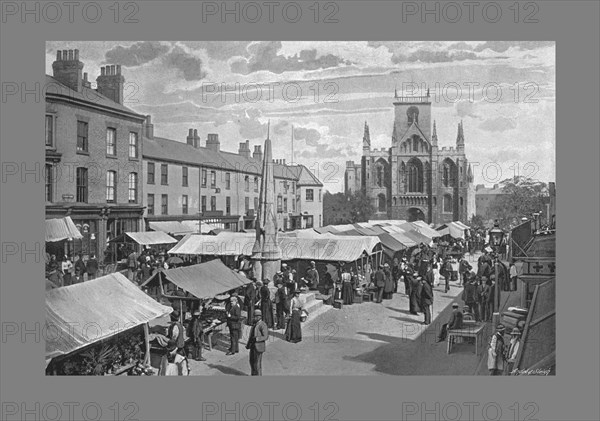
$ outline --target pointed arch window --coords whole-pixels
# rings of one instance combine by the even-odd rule
[[[386,210],[386,197],[384,193],[378,195],[378,211],[381,212],[385,212]]]
[[[443,212],[446,213],[451,213],[453,209],[453,200],[451,195],[449,194],[445,194],[443,198]]]
[[[423,167],[421,162],[417,159],[412,159],[408,164],[407,168],[408,176],[408,192],[416,192],[423,193]]]

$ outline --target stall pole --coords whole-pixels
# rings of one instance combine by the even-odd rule
[[[150,352],[149,331],[149,323],[145,323],[143,326],[144,330],[145,344],[145,352],[144,365],[146,366],[150,365],[151,358],[150,356]]]

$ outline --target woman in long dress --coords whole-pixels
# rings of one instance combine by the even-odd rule
[[[260,306],[262,314],[263,321],[266,323],[268,328],[272,329],[274,326],[273,308],[271,299],[270,295],[270,291],[267,285],[262,285],[264,284],[260,281],[257,282],[257,287],[260,287],[259,291],[260,297]]]
[[[290,309],[291,315],[288,321],[286,331],[285,333],[286,341],[294,343],[299,343],[302,339],[301,322],[301,318],[302,304],[300,298],[300,292],[295,290],[294,296],[291,301],[290,305]]]
[[[352,282],[352,275],[348,272],[346,268],[345,269],[341,276],[342,282],[342,294],[343,304],[348,305],[353,304],[353,298],[354,292]]]

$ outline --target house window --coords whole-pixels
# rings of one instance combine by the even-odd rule
[[[106,201],[110,203],[114,203],[116,200],[116,172],[114,171],[107,171],[106,182]]]
[[[437,205],[437,198],[435,197],[433,197],[433,206],[436,207]]]
[[[188,213],[188,196],[186,195],[182,195],[182,214],[187,215]]]
[[[258,192],[259,190],[259,182],[258,177],[255,177],[254,180],[254,192]]]
[[[206,207],[207,203],[206,196],[202,196],[201,199],[201,211],[202,213],[206,212]]]
[[[313,189],[307,189],[306,192],[306,201],[308,201],[312,202],[314,199],[314,193]]]
[[[54,128],[53,120],[53,116],[51,115],[46,115],[45,118],[46,131],[45,138],[45,146],[48,147],[53,147],[54,142],[53,141],[53,126]]]
[[[45,167],[45,197],[47,202],[53,202],[53,169],[51,164],[46,164]]]
[[[292,211],[295,212],[296,210],[296,202],[293,198],[292,200]]]
[[[202,173],[201,185],[202,187],[206,187],[207,183],[207,171],[206,169],[202,169]]]
[[[106,135],[106,154],[110,156],[116,156],[116,129],[114,128],[107,128]]]
[[[282,197],[280,194],[277,198],[277,212],[282,212]]]
[[[150,184],[154,184],[155,182],[155,164],[151,162],[148,162],[147,167],[147,183]]]
[[[211,188],[216,188],[216,171],[211,171]]]
[[[188,167],[184,167],[186,166],[182,167],[182,186],[184,187],[188,187]]]
[[[447,213],[451,213],[452,211],[452,196],[448,194],[445,194],[443,200],[443,212]]]
[[[250,191],[250,183],[249,178],[247,175],[245,178],[245,191],[248,192]]]
[[[319,215],[319,227],[322,226],[322,217],[323,216]]]
[[[323,190],[319,189],[319,202],[323,201],[322,200],[322,191]]]
[[[137,173],[130,173],[129,175],[128,186],[128,197],[129,203],[137,203]]]
[[[211,196],[211,211],[216,211],[217,206],[216,205],[216,196]]]
[[[161,197],[161,214],[163,215],[167,215],[168,213],[168,195],[166,194],[162,194]]]
[[[229,173],[225,173],[225,186],[226,190],[230,190],[231,184],[231,174]]]
[[[313,226],[313,216],[308,216],[306,219],[306,228],[312,228]]]
[[[168,185],[168,164],[161,164],[161,185]]]
[[[464,197],[460,197],[459,202],[460,200],[460,207],[462,208],[464,203],[463,198]]]
[[[154,195],[155,194],[148,194],[147,197],[147,214],[150,215],[154,215],[155,211],[154,210],[155,205],[154,200],[155,202]]]
[[[84,203],[88,203],[88,169],[83,167],[76,168],[76,202]]]
[[[136,159],[138,158],[138,133],[136,132],[130,132],[129,135],[129,158]]]
[[[288,200],[289,199],[285,198],[283,200],[283,210],[284,212],[288,212]]]
[[[226,215],[230,215],[231,213],[231,199],[230,197],[226,197]]]
[[[83,121],[77,121],[77,152],[88,152],[88,123]]]
[[[245,197],[245,213],[247,214],[249,210],[249,197]]]
[[[254,210],[257,211],[258,211],[259,205],[258,200],[259,199],[255,197],[254,200]]]

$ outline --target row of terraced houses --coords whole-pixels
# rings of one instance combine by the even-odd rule
[[[119,65],[102,66],[94,90],[76,50],[59,50],[53,65],[53,76],[46,75],[45,145],[46,149],[45,181],[46,219],[69,216],[83,235],[83,239],[74,241],[72,252],[102,256],[109,240],[123,233],[148,230],[151,223],[177,221],[198,227],[198,223],[233,231],[253,229],[258,202],[263,152],[260,145],[251,146],[249,141],[241,142],[237,153],[222,151],[218,134],[210,133],[203,142],[195,128],[182,129],[182,139],[168,139],[155,136],[151,116],[137,113],[123,105],[125,81]],[[274,160],[278,226],[285,231],[322,225],[322,184],[304,165],[286,165],[285,160]]]

